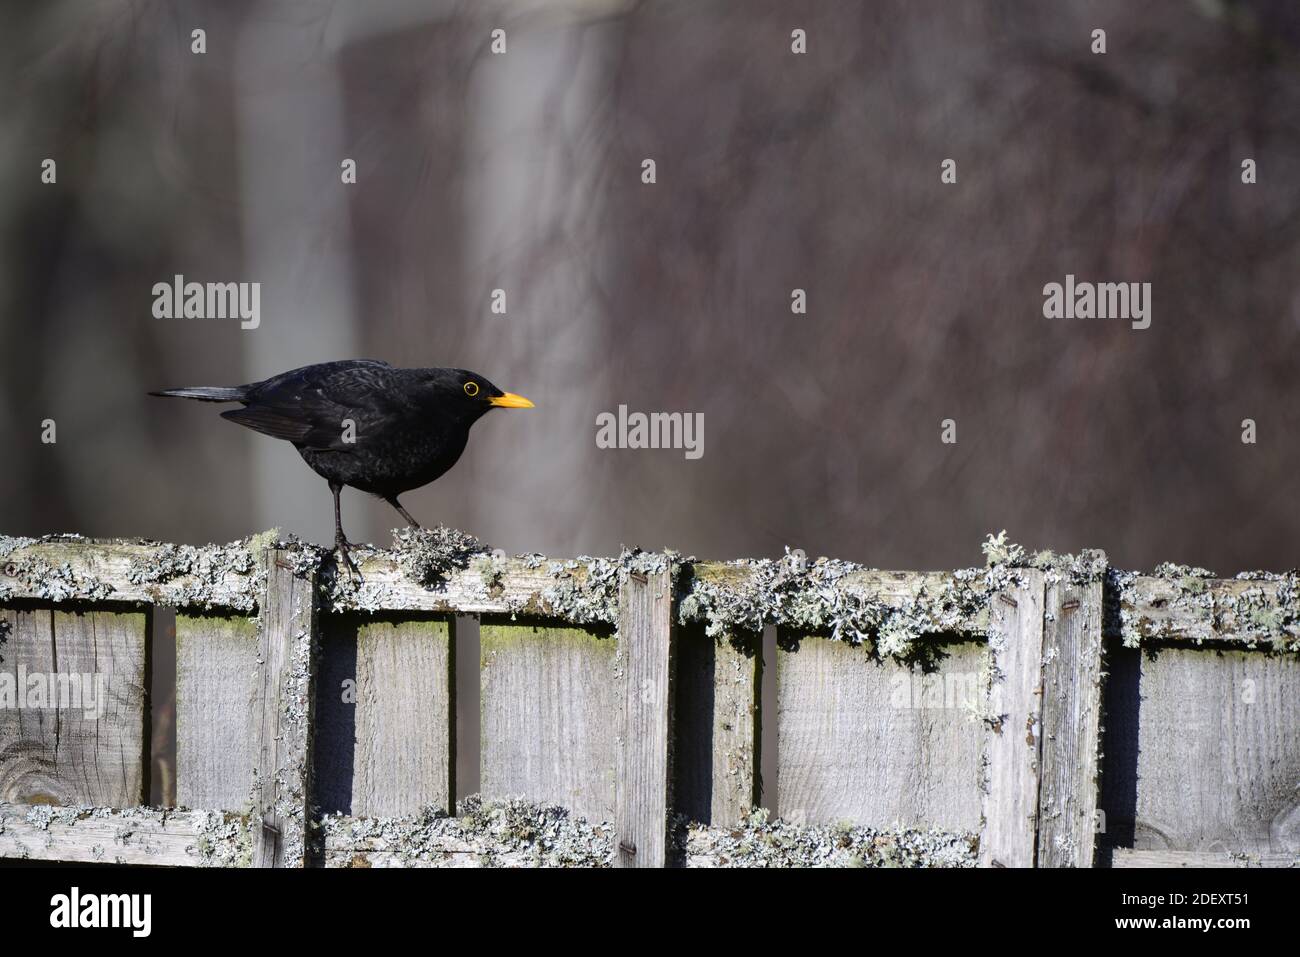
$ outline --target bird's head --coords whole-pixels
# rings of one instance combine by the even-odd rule
[[[520,395],[503,391],[479,374],[464,369],[429,369],[428,374],[428,384],[440,399],[453,407],[465,418],[474,419],[494,408],[534,408],[534,403]]]

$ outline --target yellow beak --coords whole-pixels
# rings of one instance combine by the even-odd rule
[[[535,408],[534,403],[523,396],[512,393],[506,393],[499,396],[489,397],[490,405],[508,408]]]

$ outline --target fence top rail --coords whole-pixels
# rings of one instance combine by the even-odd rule
[[[1107,593],[1107,632],[1131,646],[1156,642],[1220,643],[1276,651],[1300,652],[1300,574],[1253,572],[1222,579],[1202,569],[1167,564],[1146,575],[1109,568],[1104,552],[1085,550],[1078,555],[1032,554],[998,536],[985,543],[986,566],[952,571],[883,571],[833,559],[806,560],[798,551],[774,560],[700,561],[670,552],[625,551],[616,558],[551,559],[536,553],[510,557],[452,529],[399,530],[392,548],[354,547],[363,580],[357,584],[339,575],[332,552],[319,546],[281,539],[277,529],[224,545],[191,546],[123,539],[95,540],[69,534],[34,539],[0,536],[0,601],[152,604],[190,610],[255,614],[265,587],[265,553],[275,548],[277,560],[303,574],[319,568],[320,608],[328,612],[416,612],[544,617],[579,624],[616,624],[619,581],[628,575],[673,570],[680,622],[701,624],[713,638],[774,625],[796,632],[823,634],[842,640],[872,642],[883,655],[911,657],[921,635],[985,635],[991,599],[1030,566],[1046,571],[1048,579],[1080,584],[1104,581]]]

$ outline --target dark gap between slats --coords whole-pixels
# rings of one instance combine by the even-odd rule
[[[148,726],[145,733],[149,748],[146,756],[149,763],[149,804],[156,807],[174,807],[176,802],[176,613],[174,608],[154,606],[152,610],[152,621],[150,631],[150,647],[147,651],[150,660]]]
[[[456,802],[480,791],[481,716],[480,711],[481,692],[480,681],[480,624],[476,617],[464,616],[456,618],[455,637],[455,679],[456,705],[455,724],[456,746]]]

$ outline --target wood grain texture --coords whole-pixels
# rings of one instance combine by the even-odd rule
[[[162,866],[240,866],[248,863],[249,840],[247,824],[236,816],[200,811],[90,808],[48,817],[48,807],[0,803],[0,858],[45,861]]]
[[[1293,656],[1272,657],[1250,652],[1165,648],[1141,661],[1135,849],[1257,854],[1300,854],[1300,661]]]
[[[253,865],[259,867],[303,867],[306,860],[306,836],[311,788],[311,738],[314,714],[315,646],[318,638],[314,570],[297,574],[287,556],[277,549],[266,552],[266,592],[259,621],[259,649],[256,709],[253,720],[259,774],[254,788],[256,819],[261,822],[254,832]]]
[[[672,714],[674,694],[674,651],[672,575],[666,571],[644,575],[631,574],[620,584],[618,640],[621,665],[618,724],[620,732],[616,784],[614,865],[618,867],[664,867],[667,862],[672,750]]]
[[[1262,856],[1242,855],[1233,855],[1223,852],[1152,850],[1138,850],[1126,848],[1116,848],[1113,853],[1112,867],[1117,868],[1292,868],[1300,866],[1300,855],[1270,854]]]
[[[1055,581],[1047,585],[1043,663],[1042,740],[1037,861],[1039,867],[1092,867],[1096,844],[1102,677],[1102,582],[1078,585]]]
[[[480,792],[487,798],[525,798],[533,802],[558,804],[591,821],[613,821],[615,793],[616,642],[607,631],[485,619],[480,628],[481,664],[481,735]]]
[[[900,825],[978,831],[980,815],[979,778],[982,728],[975,719],[984,664],[983,645],[968,642],[947,646],[948,656],[931,676],[889,660],[876,660],[863,647],[825,638],[781,635],[777,657],[778,792],[780,817],[796,824],[831,824],[843,821],[878,827]]]
[[[758,801],[760,780],[760,740],[761,634],[742,634],[713,640],[704,633],[703,625],[680,627],[676,640],[676,688],[674,734],[674,809],[696,821],[727,826],[744,821]]]
[[[253,716],[257,713],[257,657],[259,648],[256,623],[248,617],[199,614],[176,616],[176,801],[180,807],[247,811],[251,797],[255,769]]]
[[[317,802],[323,811],[362,817],[398,817],[431,807],[450,813],[454,810],[455,782],[454,620],[346,615],[326,620],[318,687],[315,773]]]
[[[13,803],[84,804],[131,807],[147,799],[145,736],[147,706],[149,615],[140,611],[51,610],[39,609],[0,609],[7,638],[0,651],[0,801]]]
[[[1021,569],[1020,582],[995,596],[990,611],[989,648],[991,666],[990,713],[1001,717],[987,731],[985,748],[986,778],[979,859],[983,866],[1032,867],[1035,863],[1035,838],[1038,822],[1045,580],[1041,570]]]

